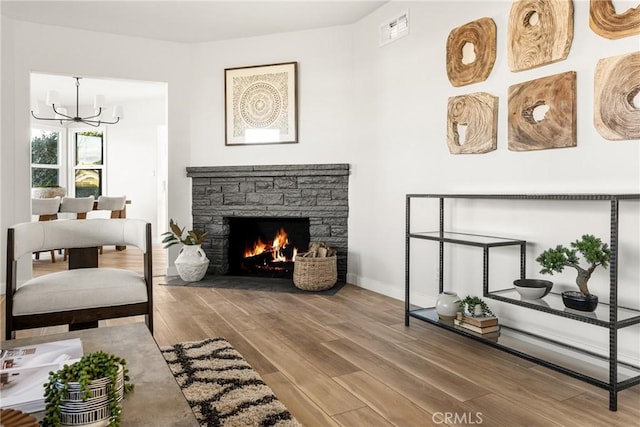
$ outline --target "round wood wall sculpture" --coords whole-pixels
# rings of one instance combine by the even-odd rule
[[[590,0],[590,18],[589,20],[591,29],[597,34],[603,37],[611,39],[616,39],[640,34],[640,6],[635,8],[631,8],[620,14],[617,14],[614,6],[611,0]]]
[[[520,0],[513,4],[510,11],[508,33],[508,61],[510,70],[514,72],[526,70],[566,59],[572,43],[573,35],[573,5],[572,0]]]
[[[602,59],[598,63],[595,70],[594,117],[594,124],[600,135],[609,140],[640,139],[640,99],[638,95],[640,91],[640,52]]]
[[[525,151],[576,146],[576,73],[571,71],[526,82],[509,87],[508,100],[508,149],[514,151]],[[537,107],[548,108],[543,118],[536,117],[536,111]]]
[[[488,93],[481,92],[449,98],[448,104],[447,135],[447,143],[451,154],[485,153],[497,149],[497,120],[498,98]],[[465,139],[461,142],[460,126],[466,126]]]
[[[447,41],[446,51],[447,69],[448,78],[453,86],[457,87],[483,81],[487,79],[493,68],[496,56],[496,26],[492,18],[482,18],[456,28],[450,32]],[[471,47],[476,57],[468,63],[463,62],[465,56],[463,52],[466,46]]]

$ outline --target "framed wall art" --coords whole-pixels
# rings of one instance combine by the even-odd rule
[[[297,96],[297,62],[225,69],[225,145],[298,143]]]

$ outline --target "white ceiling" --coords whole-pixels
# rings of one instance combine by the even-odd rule
[[[142,1],[59,1],[1,0],[1,14],[14,19],[38,23],[102,32],[177,42],[194,43],[257,36],[268,34],[351,24],[361,19],[388,1],[352,0],[315,1],[311,0],[266,1],[217,1],[213,0],[181,1],[146,0]]]
[[[62,1],[0,0],[0,10],[3,15],[18,20],[116,34],[183,43],[197,43],[351,24],[358,21],[388,1],[348,0],[321,1],[301,0],[277,1],[216,1],[212,0],[190,1],[165,1],[161,0],[127,1]],[[80,105],[92,105],[95,94],[106,95],[108,105],[124,103],[134,99],[165,97],[166,85],[158,83],[98,79],[80,75]],[[32,106],[38,101],[42,107],[48,90],[54,89],[59,92],[63,106],[73,110],[76,104],[75,80],[70,76],[42,74],[32,74],[31,81]]]

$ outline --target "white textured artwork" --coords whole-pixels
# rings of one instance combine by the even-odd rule
[[[296,63],[287,63],[254,67],[230,69],[225,70],[226,78],[225,94],[226,98],[226,145],[234,145],[276,143],[290,143],[297,142],[296,81]]]

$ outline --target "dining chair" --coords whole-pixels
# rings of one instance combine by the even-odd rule
[[[32,215],[38,215],[38,221],[49,221],[58,219],[58,213],[61,203],[61,198],[58,196],[51,198],[32,198]],[[55,256],[55,249],[50,250],[52,263],[56,263]],[[38,261],[40,252],[39,252],[35,252],[35,256]]]
[[[75,214],[75,218],[71,219],[86,219],[87,213],[93,210],[94,202],[94,198],[92,195],[87,197],[82,197],[78,198],[70,197],[63,197],[61,203],[59,211],[61,213],[66,213]],[[65,247],[63,260],[66,261],[68,257],[68,249]]]
[[[126,196],[102,196],[102,195],[98,197],[96,209],[100,211],[110,211],[110,219],[124,218],[126,217],[125,213],[126,200]],[[103,253],[103,249],[102,245],[99,249],[99,253],[102,254]]]

